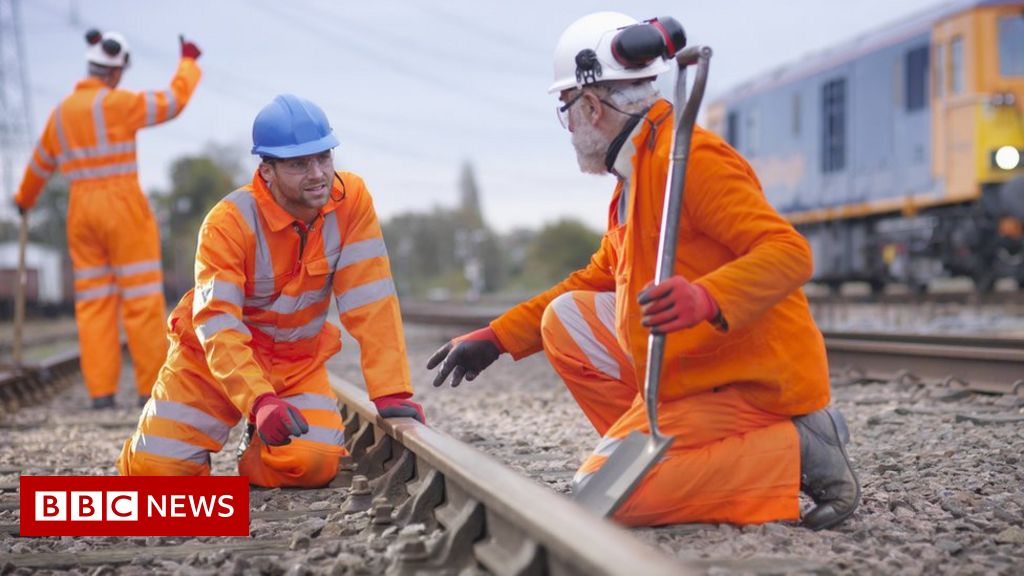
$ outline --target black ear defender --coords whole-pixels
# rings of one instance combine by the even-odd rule
[[[109,39],[103,40],[101,47],[102,47],[103,52],[112,57],[117,56],[121,51],[122,47],[120,43],[116,40],[108,38]]]
[[[100,31],[96,29],[89,29],[85,35],[85,39],[88,45],[94,45],[102,41],[102,35]]]
[[[612,40],[611,51],[615,60],[628,69],[645,68],[655,58],[671,59],[686,46],[686,36],[682,25],[673,17],[659,17],[621,29]]]

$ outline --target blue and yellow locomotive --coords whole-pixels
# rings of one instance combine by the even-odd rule
[[[1012,277],[1024,282],[1024,1],[960,0],[929,10],[874,33],[746,83],[718,99],[708,109],[708,124],[751,160],[771,201],[810,241],[815,253],[815,281],[837,288],[844,281],[866,281],[878,292],[889,282],[902,282],[919,292],[938,276],[965,275],[973,277],[979,290],[988,291],[999,277]]]

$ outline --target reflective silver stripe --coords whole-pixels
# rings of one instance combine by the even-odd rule
[[[256,248],[254,268],[253,289],[252,300],[265,299],[274,295],[274,270],[270,250],[259,223],[259,213],[254,197],[250,191],[243,189],[238,189],[227,196],[226,200],[234,204],[256,238]],[[258,305],[247,300],[246,305]]]
[[[247,335],[251,336],[251,332],[240,319],[230,314],[221,314],[212,317],[202,324],[195,328],[195,333],[202,344],[205,344],[207,340],[215,334],[221,331],[231,329]]]
[[[156,123],[156,108],[157,104],[156,99],[156,93],[148,90],[144,95],[145,98],[146,110],[145,124],[148,126]]]
[[[119,266],[114,266],[115,274],[120,277],[147,272],[161,270],[161,264],[159,259],[154,260],[149,260],[134,262],[135,263]]]
[[[38,176],[43,179],[47,179],[53,171],[51,170],[47,170],[38,164],[35,157],[33,157],[29,165],[32,172]]]
[[[299,394],[299,395],[284,397],[282,399],[301,411],[302,410],[321,410],[338,411],[338,405],[336,400],[328,396],[322,394],[308,393]]]
[[[355,287],[336,297],[336,301],[339,314],[348,312],[355,309],[384,299],[395,294],[395,287],[391,277]]]
[[[49,155],[48,151],[44,148],[41,141],[36,144],[35,150],[43,161],[44,163],[52,165],[56,162],[55,158]]]
[[[254,327],[271,336],[275,342],[294,342],[314,337],[319,334],[326,320],[328,310],[325,308],[323,312],[311,321],[301,326],[295,327],[282,327],[275,324],[253,323],[249,323]]]
[[[331,288],[331,284],[325,282],[325,285],[321,288],[304,292],[297,296],[291,296],[282,294],[272,303],[271,310],[280,314],[292,314],[325,301],[330,294]]]
[[[616,334],[615,319],[615,294],[611,292],[600,292],[595,297],[595,306],[598,318],[601,323],[613,336]]]
[[[109,296],[117,294],[117,288],[116,284],[111,283],[92,288],[75,292],[75,301],[79,302],[91,300]]]
[[[588,358],[590,364],[605,374],[615,379],[620,379],[620,370],[618,365],[602,343],[596,339],[590,327],[579,308],[572,292],[568,292],[557,297],[550,305],[553,309],[557,317],[574,341]]]
[[[216,279],[213,279],[205,283],[196,286],[193,309],[194,313],[203,309],[211,300],[218,300],[241,307],[243,303],[244,295],[242,288],[230,282]]]
[[[339,260],[336,267],[339,270],[350,265],[376,257],[387,256],[386,246],[383,239],[377,238],[357,242],[344,246]]]
[[[592,453],[596,456],[610,456],[613,451],[622,443],[623,438],[603,437],[599,443],[594,449]]]
[[[81,280],[103,276],[113,273],[113,269],[110,266],[104,265],[95,267],[79,269],[74,270],[74,280]]]
[[[162,293],[163,289],[162,282],[153,282],[145,284],[128,287],[121,290],[122,297],[126,299],[130,299]]]
[[[60,154],[59,161],[65,163],[71,160],[86,159],[94,159],[117,154],[135,153],[136,149],[136,145],[134,141],[129,142],[111,143],[106,143],[91,147],[83,147],[65,151]]]
[[[318,426],[310,426],[308,432],[300,436],[300,439],[327,445],[336,446],[344,446],[344,431],[337,429]]]
[[[132,450],[136,452],[143,452],[175,459],[194,462],[202,465],[209,463],[208,451],[204,448],[187,443],[182,441],[145,434],[139,434],[133,443]]]
[[[592,476],[593,472],[583,472],[577,471],[573,478],[572,483],[572,489],[574,493],[578,493],[588,479]]]
[[[337,211],[325,214],[322,231],[323,245],[323,255],[332,256],[341,249],[341,241],[337,215]],[[338,267],[335,263],[331,269],[335,271]]]
[[[59,104],[54,113],[57,137],[61,149],[58,155],[58,160],[62,162],[65,154],[69,153],[70,149],[68,145],[63,126],[63,122],[61,118],[61,107]]]
[[[175,95],[173,90],[169,89],[164,92],[168,102],[168,110],[167,119],[174,118],[178,112],[178,108]]]
[[[107,137],[103,107],[104,96],[110,91],[104,87],[98,91],[94,99],[93,106],[93,119],[97,146],[101,146],[107,144]]]
[[[133,161],[124,163],[92,168],[82,168],[65,172],[65,177],[73,181],[117,175],[131,174],[137,172],[136,162]]]
[[[221,444],[227,441],[231,427],[225,424],[213,416],[195,407],[175,401],[153,399],[152,401],[147,403],[143,411],[143,418],[150,416],[156,416],[189,425]]]

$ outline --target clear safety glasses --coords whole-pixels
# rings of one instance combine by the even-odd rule
[[[332,172],[333,164],[333,158],[332,151],[329,150],[318,154],[294,158],[280,159],[274,160],[274,164],[279,167],[282,171],[290,175],[297,176],[304,175],[308,173],[311,167],[316,166],[326,173]]]
[[[567,102],[559,106],[556,106],[556,113],[561,124],[564,129],[568,129],[569,125],[569,112],[571,107],[583,96],[584,92],[581,90]]]

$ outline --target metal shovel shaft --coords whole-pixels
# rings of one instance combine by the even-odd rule
[[[664,349],[665,336],[652,334],[649,338],[644,390],[645,402],[651,434],[649,437],[638,431],[630,433],[612,453],[602,467],[582,483],[574,497],[579,504],[602,516],[610,516],[625,502],[653,466],[660,461],[675,438],[661,435],[657,423],[658,392]],[[703,95],[711,53],[709,47],[692,47],[684,50],[677,56],[678,73],[675,96],[676,129],[673,135],[672,161],[667,181],[657,260],[656,282],[661,282],[673,274],[686,171],[686,165],[696,117]],[[698,69],[690,99],[686,98],[686,66],[698,63]]]

